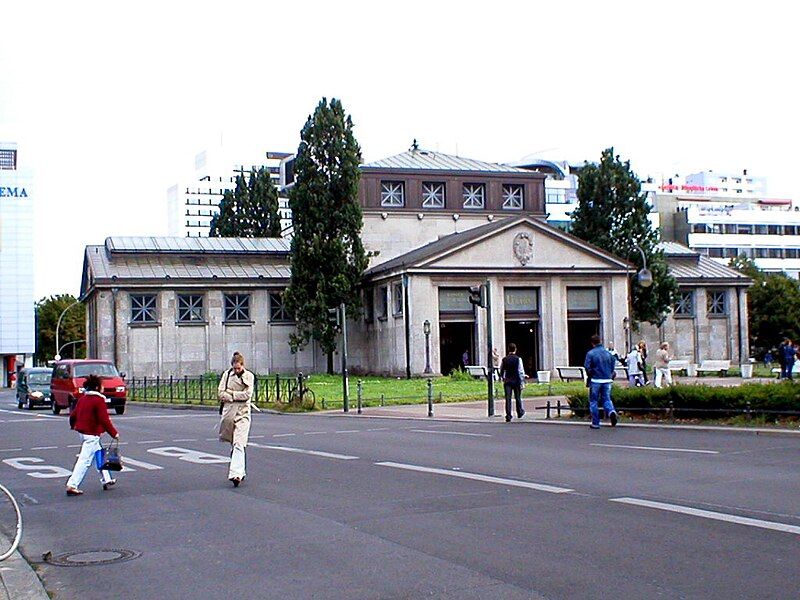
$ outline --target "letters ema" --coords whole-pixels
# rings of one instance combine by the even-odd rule
[[[11,187],[4,187],[0,186],[0,197],[28,197],[28,195],[25,188]]]

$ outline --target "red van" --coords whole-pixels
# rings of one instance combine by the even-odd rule
[[[52,402],[52,410],[53,414],[59,414],[61,410],[67,408],[72,409],[79,396],[84,392],[83,383],[90,374],[98,375],[102,379],[103,388],[102,392],[107,398],[106,403],[109,408],[114,408],[116,414],[124,414],[127,397],[127,386],[124,380],[125,373],[120,374],[112,362],[103,360],[86,359],[59,360],[54,364],[50,386]]]

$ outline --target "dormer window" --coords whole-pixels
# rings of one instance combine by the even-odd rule
[[[463,185],[463,208],[468,209],[481,209],[485,207],[485,188],[484,184],[468,183]]]
[[[404,207],[405,205],[404,183],[395,181],[381,181],[381,206],[388,207]]]
[[[523,191],[524,189],[522,185],[516,184],[506,184],[502,186],[502,208],[508,210],[523,210]]]
[[[422,187],[422,208],[445,208],[445,184],[440,182],[423,182]]]

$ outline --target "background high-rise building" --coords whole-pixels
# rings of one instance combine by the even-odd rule
[[[33,208],[34,194],[31,174],[19,156],[16,143],[0,142],[0,358],[2,362],[0,380],[1,386],[8,386],[17,367],[25,363],[31,364],[35,346],[35,313],[33,279],[34,261]]]

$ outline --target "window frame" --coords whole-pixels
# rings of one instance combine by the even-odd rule
[[[486,183],[462,183],[462,208],[469,210],[482,210],[486,208]],[[480,190],[480,205],[474,205],[474,199],[478,197],[476,192]],[[468,191],[468,187],[471,191]]]
[[[423,181],[421,187],[422,201],[421,208],[434,209],[446,208],[446,186],[445,182],[431,181]],[[441,204],[436,204],[431,201],[436,199],[436,188],[441,189]]]
[[[388,312],[389,308],[388,301],[388,285],[382,285],[377,288],[378,300],[376,318],[384,321],[388,319]]]
[[[283,299],[284,290],[272,290],[268,292],[269,312],[269,317],[270,323],[295,323],[295,316],[288,313],[290,312],[286,309]]]
[[[404,313],[403,288],[402,282],[392,284],[392,315],[395,317],[402,317]]]
[[[129,293],[130,305],[130,317],[129,324],[138,325],[153,325],[158,324],[158,294],[154,293]]]
[[[676,318],[689,318],[695,316],[695,290],[678,290],[678,299],[673,308],[673,313]]]
[[[176,311],[176,322],[180,324],[191,324],[206,323],[205,317],[204,294],[182,293],[177,294]],[[187,299],[199,299],[199,306],[194,302],[190,302],[190,304],[182,306],[182,303],[185,303]],[[188,310],[190,318],[184,318],[186,314]],[[199,308],[199,317],[194,313]]]
[[[396,208],[403,208],[406,206],[405,183],[404,181],[392,180],[381,180],[380,185],[380,203],[381,207]],[[399,192],[399,202],[391,200],[396,197],[397,192]],[[396,188],[392,188],[391,186],[396,186]]]
[[[223,293],[223,324],[241,324],[252,323],[250,301],[251,293]],[[238,299],[232,305],[228,303],[234,298]],[[244,318],[236,318],[239,312]],[[240,298],[246,298],[246,302],[242,303]]]
[[[502,184],[501,189],[502,206],[500,207],[504,210],[520,211],[524,210],[525,200],[525,186],[522,184],[512,183],[510,184]],[[510,203],[514,203],[518,201],[519,205],[510,205]],[[515,192],[519,192],[518,199]]]
[[[729,313],[728,295],[726,290],[719,290],[709,289],[706,293],[706,309],[708,317],[726,317]],[[721,298],[721,302],[715,301],[714,297]]]

